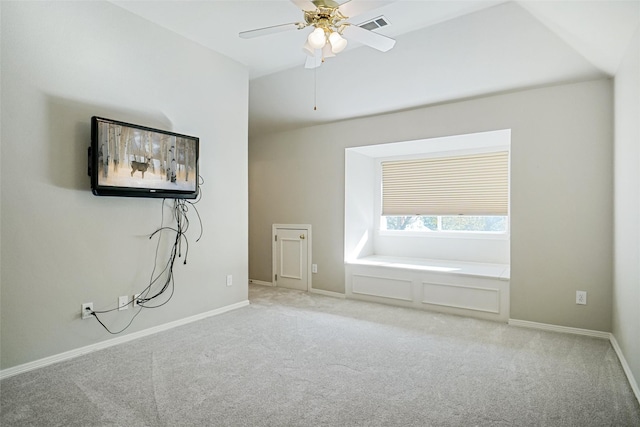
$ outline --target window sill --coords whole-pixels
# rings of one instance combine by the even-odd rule
[[[465,239],[488,240],[499,240],[506,241],[510,240],[510,233],[492,232],[476,232],[434,231],[430,232],[418,231],[406,231],[384,230],[378,230],[377,233],[379,236],[398,237],[409,237],[413,238],[417,237],[421,238],[456,239]]]
[[[490,278],[507,281],[510,281],[510,266],[506,264],[498,264],[467,262],[463,261],[423,259],[419,258],[399,257],[374,255],[347,261],[346,264],[371,266],[393,268],[397,269],[425,271],[439,273]]]

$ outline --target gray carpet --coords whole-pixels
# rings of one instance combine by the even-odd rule
[[[251,306],[1,381],[1,426],[478,426],[640,426],[640,409],[610,343],[606,340],[519,328],[491,322],[347,300],[280,289],[256,286],[250,288]]]

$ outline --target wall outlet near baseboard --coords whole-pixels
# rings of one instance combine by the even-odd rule
[[[317,264],[312,264],[312,273],[317,273]]]
[[[118,299],[118,310],[120,311],[128,309],[129,300],[127,296],[120,296]]]
[[[226,286],[232,286],[233,283],[232,279],[232,275],[227,275],[226,278]]]
[[[84,321],[84,319],[88,319],[92,317],[93,307],[93,303],[85,303],[81,305],[81,317]]]
[[[587,303],[587,292],[585,291],[576,291],[576,304],[581,305],[586,305]]]

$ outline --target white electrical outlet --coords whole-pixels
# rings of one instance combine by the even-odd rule
[[[227,275],[226,278],[226,286],[232,286],[232,275]]]
[[[139,307],[143,307],[139,304],[138,299],[140,296],[140,294],[134,294],[133,297],[133,306],[134,308]]]
[[[587,303],[587,292],[585,291],[576,291],[576,304],[582,305],[586,305]]]
[[[118,299],[118,310],[120,311],[128,309],[128,306],[129,300],[127,296],[120,296]]]
[[[312,264],[312,273],[317,273],[317,264]]]
[[[93,307],[93,303],[85,303],[81,305],[81,317],[84,321],[84,319],[88,319],[92,317]]]

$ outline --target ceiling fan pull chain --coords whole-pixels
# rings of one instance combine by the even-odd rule
[[[317,109],[317,67],[315,68],[314,69],[314,111],[318,110]]]

